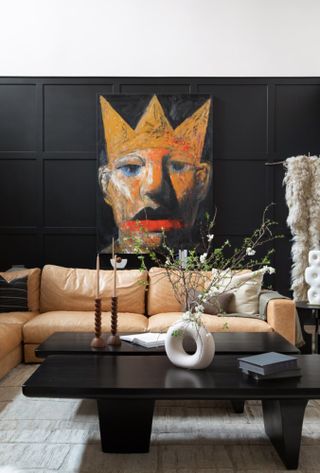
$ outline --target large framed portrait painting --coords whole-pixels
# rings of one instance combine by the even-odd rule
[[[197,227],[205,212],[212,212],[212,99],[207,95],[100,95],[98,106],[98,182],[99,186],[98,207],[98,252],[110,253],[113,238],[116,253],[133,253],[135,240],[137,236],[145,249],[156,249],[161,243],[164,233],[170,244],[180,248],[187,248],[187,243],[193,239]]]

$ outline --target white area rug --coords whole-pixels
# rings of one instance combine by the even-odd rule
[[[228,402],[185,402],[162,402],[157,404],[154,418],[150,453],[129,455],[106,454],[101,452],[99,430],[95,401],[87,400],[46,399],[26,398],[22,395],[20,386],[37,367],[33,365],[20,365],[0,382],[0,473],[3,467],[10,465],[18,472],[39,473],[174,473],[278,473],[287,471],[264,433],[261,406],[259,402],[247,402],[244,414],[234,414]],[[320,473],[320,402],[312,401],[307,408],[304,423],[299,473]]]

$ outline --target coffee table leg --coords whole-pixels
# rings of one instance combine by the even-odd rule
[[[265,430],[283,462],[288,469],[295,469],[298,467],[300,448],[302,428],[305,408],[307,404],[308,400],[302,399],[286,399],[282,400],[263,400],[262,403]]]
[[[108,453],[144,453],[149,451],[154,405],[154,400],[101,399],[97,399],[100,429],[102,451]]]
[[[242,413],[244,412],[244,408],[245,400],[231,400],[231,402],[233,409],[235,413]]]

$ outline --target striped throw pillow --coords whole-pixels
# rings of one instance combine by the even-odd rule
[[[27,276],[15,279],[9,282],[0,276],[0,313],[7,312],[28,311]]]

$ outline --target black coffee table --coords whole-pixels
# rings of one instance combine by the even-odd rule
[[[287,468],[294,469],[298,467],[301,436],[305,408],[309,399],[320,399],[320,364],[318,355],[297,355],[303,377],[257,382],[246,377],[238,368],[238,355],[217,355],[210,366],[204,370],[187,370],[174,367],[165,356],[103,356],[53,355],[48,357],[38,369],[23,386],[23,394],[32,397],[89,398],[97,400],[102,448],[104,452],[120,453],[147,452],[149,448],[153,414],[155,400],[166,399],[230,399],[234,400],[251,399],[262,401],[264,424],[266,432]]]
[[[138,345],[122,341],[121,347],[106,346],[105,348],[94,349],[90,347],[90,343],[93,337],[93,333],[79,332],[56,332],[40,345],[35,351],[36,355],[41,358],[46,358],[47,356],[60,354],[67,355],[82,355],[95,353],[101,355],[144,355],[165,355],[164,347],[151,348],[147,349]],[[241,333],[231,332],[219,332],[213,334],[215,341],[217,354],[229,354],[233,353],[246,354],[252,354],[270,351],[293,354],[300,351],[280,335],[274,332]]]
[[[90,355],[94,354],[101,355],[134,356],[139,355],[154,356],[165,355],[164,347],[151,348],[147,349],[138,345],[123,341],[121,345],[116,347],[108,345],[106,347],[95,349],[90,346],[93,334],[85,332],[56,332],[40,345],[35,351],[38,356],[44,358],[54,355]],[[250,332],[246,333],[232,332],[214,332],[216,355],[229,354],[248,355],[272,351],[290,354],[296,354],[300,353],[297,348],[277,333],[273,332]],[[230,399],[234,412],[239,413],[243,413],[244,409],[245,399]],[[185,349],[191,352],[193,351],[193,342],[186,340]],[[105,338],[109,334],[104,334]]]

